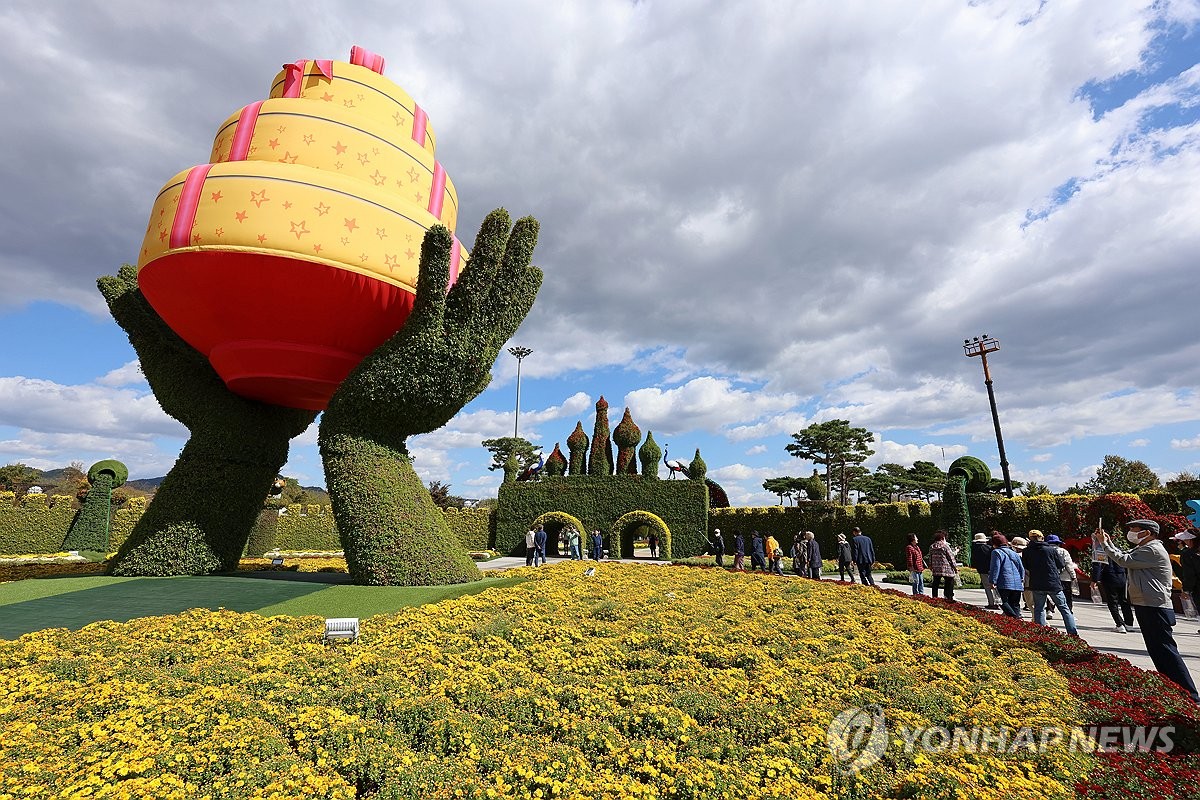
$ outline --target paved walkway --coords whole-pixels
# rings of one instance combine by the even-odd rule
[[[1141,668],[1152,671],[1155,667],[1146,652],[1140,632],[1118,633],[1106,605],[1076,599],[1074,609],[1078,631],[1083,639],[1096,650],[1118,656]],[[1188,620],[1180,617],[1174,631],[1179,649],[1191,671],[1194,680],[1200,687],[1200,620]],[[982,608],[986,606],[986,595],[982,589],[960,589],[955,589],[955,599]],[[524,557],[501,557],[479,565],[482,570],[508,569],[525,565]],[[883,583],[883,574],[875,573],[876,581],[881,588],[891,588],[900,591],[909,591],[908,585]],[[1049,626],[1064,630],[1061,615],[1056,612],[1048,621]],[[670,562],[640,559],[623,559],[621,563],[666,564]],[[1032,613],[1027,613],[1024,618],[1032,622]],[[826,574],[825,580],[837,579]],[[551,559],[555,562],[565,559]]]

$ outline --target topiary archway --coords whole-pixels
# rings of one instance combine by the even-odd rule
[[[642,525],[650,526],[657,533],[660,541],[659,548],[660,557],[671,558],[671,533],[669,528],[660,516],[647,511],[638,510],[624,514],[613,523],[610,534],[610,545],[614,548],[616,557],[620,559],[627,548],[632,558],[633,550],[633,540],[632,529]],[[629,529],[628,544],[626,540],[626,533]]]
[[[574,526],[581,536],[581,554],[585,554],[588,548],[588,540],[589,531],[577,517],[562,511],[552,511],[541,514],[531,524],[531,529],[540,523],[547,532],[547,553],[557,553],[557,547],[550,547],[550,535],[557,536],[560,531],[568,525]]]

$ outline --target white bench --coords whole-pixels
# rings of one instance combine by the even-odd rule
[[[325,627],[321,642],[327,645],[337,640],[348,640],[352,642],[357,642],[359,637],[360,629],[358,618],[330,618],[325,620]]]

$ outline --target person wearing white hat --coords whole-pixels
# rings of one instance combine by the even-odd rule
[[[1104,534],[1104,542],[1110,561],[1126,568],[1128,575],[1127,586],[1130,600],[1149,655],[1158,671],[1184,689],[1195,703],[1200,704],[1200,695],[1174,640],[1171,630],[1176,621],[1172,603],[1172,570],[1170,557],[1159,537],[1159,524],[1153,520],[1140,519],[1125,523],[1127,539],[1135,548],[1128,552],[1118,550],[1108,535]]]
[[[981,531],[973,535],[970,564],[979,573],[987,600],[986,609],[997,610],[1001,608],[994,585],[989,577],[991,558],[993,548],[989,541],[989,536]]]

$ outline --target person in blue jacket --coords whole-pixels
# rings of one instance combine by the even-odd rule
[[[1025,573],[1024,563],[1018,553],[1010,546],[1006,537],[1002,534],[997,533],[992,536],[992,552],[989,558],[989,566],[988,577],[1000,598],[1003,614],[1016,619],[1022,619],[1021,607]]]

